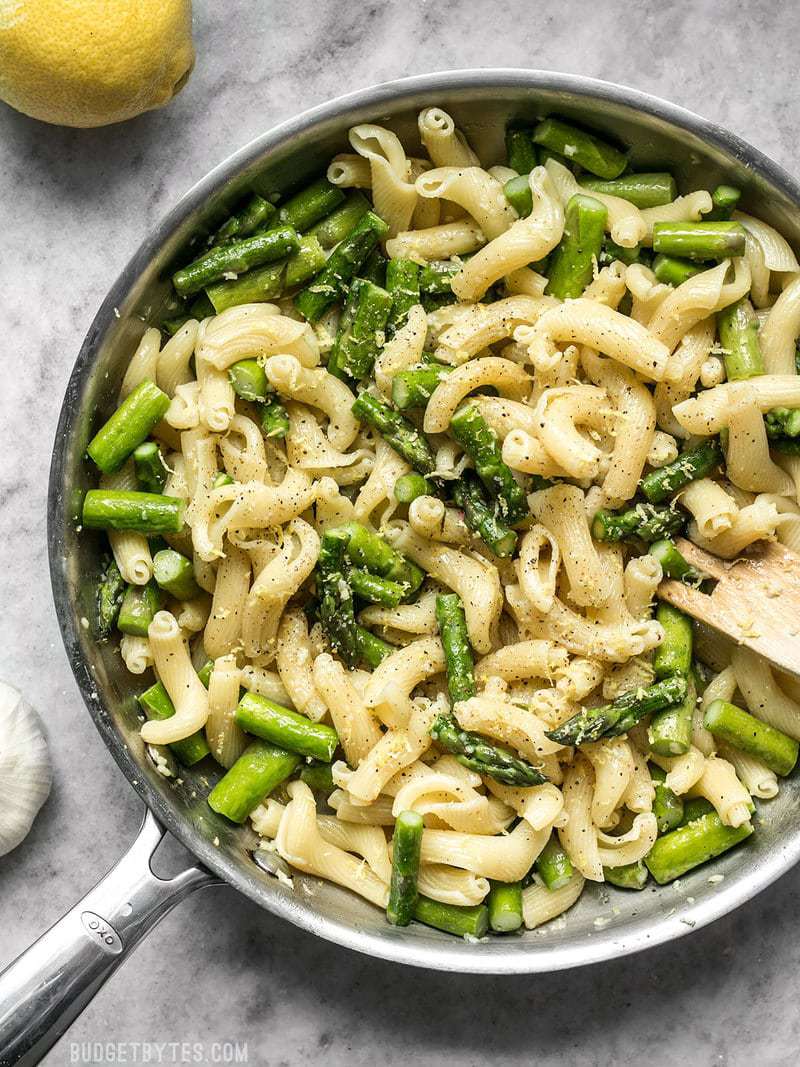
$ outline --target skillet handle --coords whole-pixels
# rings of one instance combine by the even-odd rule
[[[84,897],[0,974],[0,1065],[36,1065],[86,1007],[96,993],[146,934],[179,902],[196,888],[220,882],[218,878],[200,867],[190,867],[168,881],[154,876],[149,863],[165,832],[148,809],[132,847]]]

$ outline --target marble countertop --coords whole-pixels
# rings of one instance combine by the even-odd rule
[[[0,968],[62,914],[115,861],[137,831],[142,805],[117,769],[84,709],[63,652],[51,600],[45,545],[46,484],[54,427],[68,373],[91,320],[110,283],[151,227],[191,184],[225,156],[273,124],[337,94],[403,75],[472,66],[540,67],[607,78],[661,95],[726,125],[793,171],[800,165],[796,57],[800,10],[759,0],[743,5],[705,0],[653,3],[499,0],[492,3],[376,0],[364,5],[305,0],[284,4],[195,2],[196,69],[187,87],[169,107],[118,127],[80,132],[41,125],[0,105],[0,333],[4,363],[0,393],[0,537],[7,563],[0,579],[0,677],[20,687],[42,712],[55,764],[54,791],[26,843],[0,862]],[[103,1052],[71,1042],[205,1042],[246,1042],[250,1064],[399,1064],[414,1058],[426,1065],[540,1062],[585,1067],[643,1057],[656,1064],[796,1063],[800,982],[800,871],[795,871],[737,912],[680,942],[609,964],[546,977],[480,978],[403,969],[321,942],[273,917],[227,888],[208,889],[180,905],[110,981],[45,1063],[95,1062]]]

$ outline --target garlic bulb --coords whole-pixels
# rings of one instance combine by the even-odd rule
[[[35,712],[16,689],[0,681],[0,857],[10,852],[26,837],[38,812],[49,794],[52,782],[52,771],[48,749]]]

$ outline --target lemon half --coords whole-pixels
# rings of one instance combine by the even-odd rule
[[[45,122],[76,127],[93,127],[119,122],[166,104],[183,86],[192,71],[194,56],[191,34],[191,0],[0,0],[0,99],[25,114]]]

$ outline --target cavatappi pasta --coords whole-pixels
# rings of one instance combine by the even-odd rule
[[[794,690],[753,653],[694,637],[691,622],[656,597],[662,575],[702,583],[671,540],[680,532],[727,561],[760,539],[797,542],[800,385],[794,354],[800,323],[800,267],[785,240],[759,218],[736,211],[737,189],[677,191],[670,175],[625,173],[625,155],[592,135],[549,120],[507,131],[508,159],[480,159],[448,113],[432,106],[419,115],[420,143],[406,144],[380,124],[357,125],[322,179],[277,204],[254,193],[209,240],[206,254],[174,275],[179,312],[142,336],[120,386],[120,406],[87,449],[101,473],[100,488],[87,494],[82,522],[108,531],[111,559],[98,587],[98,627],[103,639],[119,631],[121,656],[132,675],[156,675],[141,697],[143,739],[154,759],[165,744],[182,765],[215,760],[224,772],[207,799],[220,817],[246,823],[292,868],[346,886],[403,924],[414,918],[462,936],[540,927],[572,906],[590,882],[641,890],[649,876],[666,883],[749,836],[754,805],[773,797],[797,758],[800,712]]]

